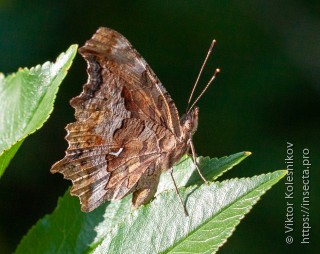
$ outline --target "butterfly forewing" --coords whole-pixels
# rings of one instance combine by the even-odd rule
[[[132,116],[143,120],[152,121],[170,129],[176,136],[180,136],[181,132],[179,123],[179,116],[173,101],[168,93],[150,67],[137,51],[135,50],[127,39],[119,33],[111,29],[105,28],[100,28],[93,36],[79,51],[88,62],[88,70],[99,69],[90,67],[92,59],[99,63],[102,69],[102,78],[107,77],[109,72],[122,80],[123,84],[122,95],[125,99],[126,108],[131,112]],[[91,79],[96,76],[95,73],[89,73]],[[108,83],[103,80],[103,84]]]

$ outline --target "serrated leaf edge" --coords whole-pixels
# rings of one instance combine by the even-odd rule
[[[75,50],[73,55],[77,54],[76,53],[76,50],[78,46],[77,44],[72,44],[66,51],[59,54],[59,55],[54,62],[48,61],[47,61],[41,65],[42,64],[39,64],[35,66],[30,68],[30,69],[26,67],[22,68],[19,68],[18,72],[25,72],[23,71],[29,72],[40,69],[40,67],[42,70],[45,66],[46,65],[51,64],[55,64],[62,58],[69,53],[68,52],[68,51],[72,51],[72,49],[76,49]],[[41,125],[40,125],[35,129],[22,137],[18,139],[12,144],[6,148],[1,151],[0,156],[1,157],[6,151],[10,150],[12,146],[23,140],[43,127],[44,123],[48,120],[52,113],[54,108],[52,106],[51,109],[47,116],[44,120]],[[0,79],[2,75],[5,79],[12,78],[18,74],[16,73],[9,74],[9,75],[5,77],[1,72]],[[51,105],[54,105],[57,95],[58,88],[57,86],[57,90],[54,94],[54,96]],[[74,56],[73,57],[69,65],[65,71],[67,73],[71,66],[73,61]],[[57,78],[55,77],[52,82]],[[41,100],[42,101],[43,97]],[[31,121],[32,117],[30,120]]]
[[[121,226],[121,224],[124,224],[126,220],[131,220],[135,216],[140,216],[135,213],[139,213],[143,214],[145,212],[155,199],[159,199],[168,194],[175,191],[172,189],[168,190],[165,190],[157,195],[154,200],[149,203],[145,205],[140,206],[137,210],[132,210],[128,215],[124,217],[125,218],[113,227],[115,228],[110,229],[109,234],[111,234]],[[226,184],[232,181],[243,180],[253,180],[259,177],[269,176],[278,172],[279,174],[278,179],[275,183],[287,174],[287,170],[277,170],[277,171],[266,173],[261,174],[250,177],[236,178],[228,179],[221,182],[217,181],[210,181],[209,186],[213,184],[221,185]],[[249,213],[253,207],[261,198],[274,184],[272,184],[269,188],[264,190],[254,203],[250,207],[250,209],[246,211],[246,213],[241,216],[238,222],[230,233],[222,243],[218,246],[217,250],[225,243],[235,230],[237,226],[245,216],[245,215]],[[177,188],[183,192],[187,191],[189,189],[198,188],[202,188],[208,185],[203,184],[199,186],[196,184],[186,187],[184,186]],[[268,182],[262,184],[246,193],[246,195],[259,188]],[[234,204],[238,200],[244,196],[242,196],[234,200],[235,201],[230,204],[223,208],[227,208]],[[97,248],[103,243],[104,239],[101,239],[95,248]],[[201,227],[210,221],[211,216],[207,221],[202,224],[201,223]],[[224,209],[213,215],[216,216],[226,209]],[[160,253],[168,253],[172,248]],[[95,249],[92,249],[90,253],[94,253]],[[177,242],[178,243],[186,239],[184,238]],[[227,155],[223,157],[228,157]],[[188,236],[192,234],[191,232]]]

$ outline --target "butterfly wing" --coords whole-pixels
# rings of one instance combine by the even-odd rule
[[[127,39],[119,33],[111,29],[102,27],[98,29],[91,39],[87,41],[83,47],[78,50],[88,62],[95,58],[102,66],[102,73],[106,70],[110,71],[116,76],[121,78],[125,84],[122,93],[126,100],[126,109],[131,112],[132,117],[138,118],[144,120],[155,122],[171,131],[175,136],[180,137],[181,133],[181,128],[179,124],[179,114],[173,101],[168,93],[150,67],[140,54],[135,50]],[[98,70],[99,66],[92,69]],[[103,60],[102,62],[98,60]]]
[[[105,200],[120,199],[129,193],[133,192],[139,180],[143,175],[152,173],[160,162],[161,155],[167,150],[171,150],[175,145],[175,136],[180,133],[174,121],[179,120],[176,108],[172,100],[142,57],[134,50],[129,42],[120,34],[110,29],[100,28],[94,36],[79,51],[87,61],[89,78],[81,94],[71,100],[71,104],[75,109],[76,122],[69,124],[66,128],[68,132],[67,139],[69,146],[63,159],[52,166],[51,173],[59,172],[63,174],[65,178],[72,180],[73,184],[71,194],[79,196],[83,211],[90,211],[96,208]]]
[[[139,119],[131,118],[123,119],[121,128],[117,129],[113,134],[112,140],[108,140],[108,135],[104,134],[109,132],[108,116],[102,113],[93,113],[89,119],[82,122],[75,122],[67,126],[68,134],[66,138],[69,142],[69,146],[65,158],[53,165],[51,172],[59,172],[63,174],[66,179],[72,180],[73,184],[71,194],[80,197],[82,210],[87,212],[93,210],[106,200],[117,200],[134,191],[136,184],[143,174],[149,169],[153,170],[161,155],[161,147],[152,145],[157,143],[159,139],[163,139],[167,140],[170,135],[167,130],[163,129],[159,131],[158,126],[149,122],[145,122]],[[97,124],[94,120],[97,116],[104,118]],[[172,144],[174,144],[174,139],[172,139]]]

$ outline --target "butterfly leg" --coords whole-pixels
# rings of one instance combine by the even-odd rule
[[[189,216],[185,206],[181,197],[175,181],[173,174],[173,170],[171,167],[170,171],[170,175],[172,179],[175,189],[176,192],[179,198],[179,200],[183,208],[184,212],[186,216]]]
[[[208,181],[205,179],[200,170],[196,159],[196,155],[194,146],[192,141],[191,138],[188,142],[190,146],[192,154],[193,160],[193,161],[200,176],[205,183],[208,184]]]

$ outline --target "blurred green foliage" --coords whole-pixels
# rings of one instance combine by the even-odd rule
[[[217,39],[217,44],[200,82],[204,85],[216,67],[220,67],[222,72],[212,86],[198,104],[200,108],[200,124],[194,140],[198,155],[218,157],[244,150],[254,152],[252,156],[233,171],[226,174],[224,178],[250,176],[274,169],[286,168],[286,141],[294,143],[295,173],[295,243],[290,246],[285,243],[284,227],[286,210],[284,195],[285,187],[284,183],[274,187],[237,228],[238,229],[219,253],[302,253],[315,253],[320,244],[315,241],[319,232],[319,189],[317,185],[320,179],[317,169],[320,165],[317,157],[320,153],[319,141],[320,107],[320,83],[319,78],[320,60],[320,4],[316,1],[203,1],[89,1],[16,1],[0,2],[0,71],[6,74],[14,72],[20,67],[30,67],[48,60],[54,60],[57,53],[74,43],[82,45],[100,26],[109,26],[125,35],[151,66],[175,101],[180,112],[184,111],[188,97],[212,38]],[[52,164],[63,157],[67,144],[63,138],[66,133],[63,126],[73,121],[73,110],[68,104],[69,99],[79,94],[87,78],[83,59],[77,57],[60,89],[52,116],[42,129],[25,141],[0,182],[0,253],[11,252],[30,227],[45,214],[51,212],[56,205],[57,197],[63,194],[70,182],[64,181],[60,175],[51,175],[49,171]],[[302,150],[309,147],[311,158],[311,191],[312,245],[301,245],[301,191]]]

